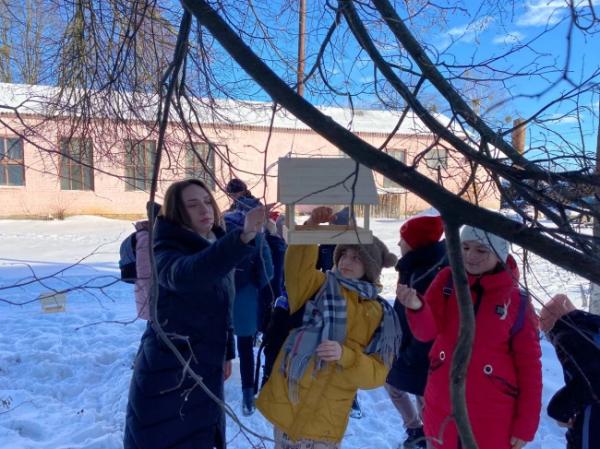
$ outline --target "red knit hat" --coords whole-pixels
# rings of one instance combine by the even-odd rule
[[[430,216],[418,215],[407,220],[400,228],[400,237],[413,249],[415,249],[433,244],[438,242],[443,232],[443,223],[441,217],[438,215]]]

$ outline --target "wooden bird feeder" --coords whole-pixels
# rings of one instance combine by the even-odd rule
[[[278,201],[286,206],[286,223],[288,227],[288,244],[368,244],[373,242],[373,235],[369,228],[370,206],[378,204],[378,196],[372,171],[361,165],[357,167],[356,162],[348,158],[280,158],[278,176]],[[296,205],[364,205],[364,228],[359,228],[351,218],[349,225],[326,225],[312,226],[295,224],[295,209]]]
[[[66,293],[50,292],[40,293],[39,297],[43,313],[48,313],[65,312],[66,306]]]

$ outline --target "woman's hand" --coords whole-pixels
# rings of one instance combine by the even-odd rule
[[[245,217],[243,231],[241,235],[241,240],[245,243],[250,242],[256,235],[256,233],[261,231],[266,219],[267,209],[266,207],[261,205],[254,208],[247,212]]]
[[[397,284],[396,296],[400,303],[408,309],[414,310],[418,310],[422,307],[423,303],[419,298],[415,289],[403,284]]]
[[[325,223],[330,221],[333,216],[333,209],[329,207],[324,206],[320,206],[312,210],[309,219],[304,224],[311,225],[317,225],[321,223]]]
[[[317,355],[324,361],[329,362],[333,362],[337,361],[341,359],[342,351],[342,347],[338,341],[325,340],[317,346],[316,351]]]
[[[511,437],[510,443],[511,445],[511,449],[520,449],[524,447],[527,443],[526,441],[520,439],[515,437]]]
[[[226,361],[225,360],[223,367],[223,374],[224,380],[226,380],[231,376],[232,372],[232,361],[230,360]]]

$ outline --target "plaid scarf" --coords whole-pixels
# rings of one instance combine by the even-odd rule
[[[346,338],[347,307],[346,300],[340,291],[340,285],[350,290],[357,292],[361,298],[369,300],[377,300],[383,307],[383,317],[371,340],[364,350],[366,354],[378,354],[389,369],[399,350],[401,339],[401,330],[397,315],[391,306],[383,299],[378,296],[378,289],[374,284],[364,281],[347,279],[335,272],[328,270],[324,283],[311,301],[307,301],[301,327],[291,331],[283,346],[284,354],[280,369],[282,373],[288,377],[288,395],[293,404],[299,402],[299,393],[298,384],[304,373],[319,344],[325,340],[332,340],[343,344]],[[317,357],[313,375],[323,367],[323,361]]]

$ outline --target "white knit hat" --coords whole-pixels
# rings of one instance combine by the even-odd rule
[[[509,242],[500,237],[469,225],[465,225],[461,230],[460,237],[461,242],[468,241],[476,241],[492,250],[499,259],[504,263],[506,262],[509,252]]]

